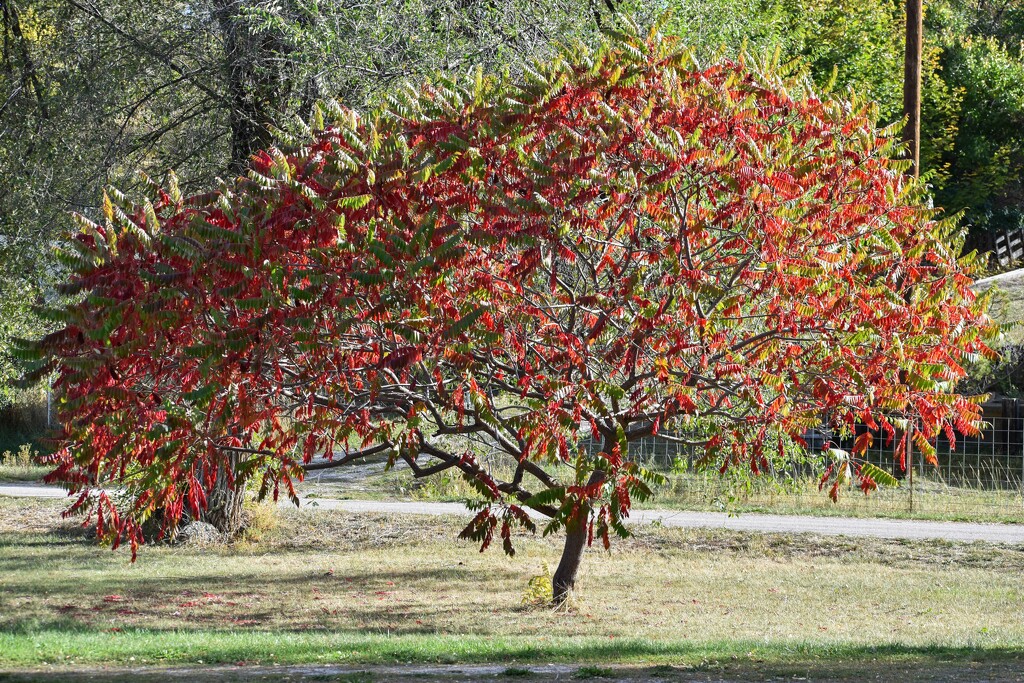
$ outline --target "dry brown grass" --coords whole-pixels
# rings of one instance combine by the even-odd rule
[[[58,517],[59,502],[0,499],[0,632],[28,631],[60,623],[87,630],[132,629],[252,629],[288,632],[320,630],[388,634],[472,634],[476,636],[647,638],[658,641],[798,643],[824,646],[883,645],[1017,648],[1024,644],[1024,589],[1019,580],[1024,564],[1021,548],[936,542],[908,542],[749,534],[705,530],[645,529],[608,552],[590,551],[585,559],[576,609],[565,611],[522,604],[530,577],[557,561],[558,539],[524,538],[514,559],[493,550],[483,554],[454,538],[461,525],[457,520],[320,512],[286,512],[280,528],[266,532],[263,538],[209,551],[157,546],[144,549],[136,565],[128,562],[128,554],[102,551]]]

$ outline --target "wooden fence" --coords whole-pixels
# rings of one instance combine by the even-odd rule
[[[1000,267],[1010,268],[1024,261],[1024,229],[1009,230],[1005,229],[1000,231],[988,233],[989,237],[989,248]]]

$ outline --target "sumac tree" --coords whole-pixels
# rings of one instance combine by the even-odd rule
[[[255,155],[246,175],[207,195],[183,197],[172,183],[138,204],[111,190],[101,224],[86,220],[66,256],[81,303],[48,313],[64,326],[31,348],[42,372],[56,367],[66,441],[48,478],[79,494],[72,509],[87,511],[112,542],[142,543],[141,521],[161,509],[165,528],[204,507],[217,474],[230,459],[236,488],[256,479],[262,496],[290,495],[313,459],[324,455],[337,466],[383,452],[421,477],[456,468],[478,487],[477,514],[462,534],[487,546],[497,534],[511,554],[514,531],[547,516],[547,531],[565,531],[565,550],[553,580],[556,600],[572,589],[583,550],[596,539],[606,546],[657,477],[630,459],[629,442],[651,434],[699,441],[709,465],[764,470],[784,441],[825,420],[848,429],[861,422],[889,437],[906,428],[925,451],[940,429],[974,432],[980,409],[952,389],[994,330],[970,287],[973,257],[959,259],[956,230],[923,205],[921,187],[905,177],[893,129],[875,129],[873,106],[857,100],[820,100],[804,80],[749,61],[698,64],[688,49],[655,33],[619,35],[594,51],[577,48],[513,81],[477,75],[406,90],[366,117],[330,105],[317,109],[306,138]],[[508,477],[498,478],[472,454],[449,447],[448,435],[476,434],[509,459]],[[861,475],[866,490],[874,484],[852,461],[838,477]],[[578,447],[584,434],[599,439],[599,454]],[[868,446],[869,435],[858,438],[854,455]]]

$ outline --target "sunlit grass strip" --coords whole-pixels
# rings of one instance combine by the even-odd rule
[[[0,634],[0,666],[13,667],[71,664],[123,665],[272,664],[379,664],[568,663],[705,665],[716,662],[750,661],[771,664],[796,664],[804,662],[878,660],[901,662],[1013,661],[1021,658],[1021,652],[1013,648],[989,647],[965,642],[957,645],[910,645],[897,642],[875,645],[826,645],[800,642],[712,641],[672,641],[586,637],[488,637],[460,634],[359,634],[332,632],[236,631],[199,630],[195,631],[126,630],[117,632],[42,630],[33,632]]]

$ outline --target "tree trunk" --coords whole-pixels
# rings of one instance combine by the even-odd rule
[[[280,47],[271,34],[257,31],[241,12],[241,4],[236,0],[218,0],[214,6],[214,14],[218,22],[224,47],[224,66],[230,101],[231,150],[230,171],[241,173],[246,169],[250,155],[269,146],[273,140],[268,126],[275,122],[275,113],[283,106],[282,97],[288,97],[281,79],[279,55]]]
[[[552,596],[554,604],[560,604],[565,602],[574,588],[577,575],[580,566],[588,535],[588,524],[589,508],[586,515],[581,514],[579,518],[567,528],[565,544],[561,558],[552,579]]]
[[[552,579],[552,596],[554,604],[561,604],[565,602],[573,590],[584,551],[587,545],[591,507],[588,500],[585,505],[581,505],[576,518],[569,520],[566,526],[566,539],[561,558]],[[595,469],[590,476],[587,486],[591,486],[604,480],[606,474],[603,470]],[[610,452],[610,442],[606,440],[605,451]]]
[[[227,471],[229,467],[233,473],[237,466],[237,456],[231,456],[226,464],[219,466],[214,488],[209,492],[207,500],[208,504],[201,516],[201,521],[211,524],[223,533],[233,535],[241,531],[243,519],[243,505],[245,497],[244,485],[230,486]]]
[[[217,0],[214,4],[214,15],[219,25],[224,51],[224,70],[230,98],[231,154],[228,170],[238,173],[245,171],[250,155],[269,146],[272,140],[269,127],[274,121],[276,111],[282,106],[283,88],[280,82],[280,71],[276,57],[279,47],[271,35],[256,31],[242,11],[242,4],[236,0]],[[236,534],[242,528],[242,510],[245,496],[244,485],[233,489],[229,484],[228,468],[234,475],[238,462],[236,455],[219,467],[214,489],[208,493],[208,504],[200,519],[227,534]]]

